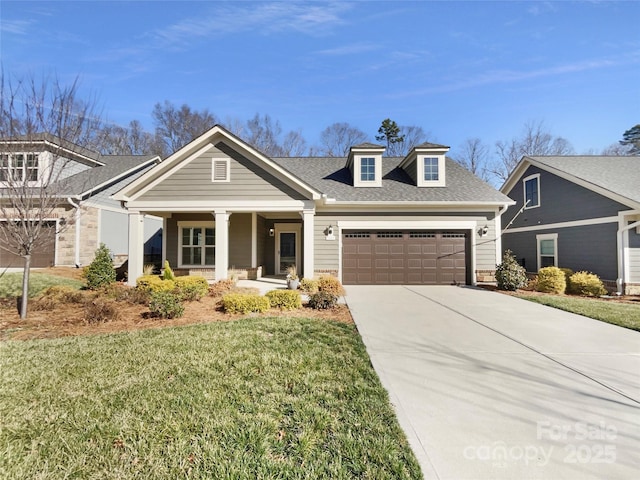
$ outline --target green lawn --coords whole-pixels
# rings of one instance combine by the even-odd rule
[[[83,287],[84,283],[77,280],[41,273],[31,272],[30,277],[29,296],[34,297],[51,286],[56,285],[67,285],[79,289]],[[22,273],[6,273],[0,277],[0,298],[8,298],[21,295],[22,291]]]
[[[637,305],[577,297],[565,296],[543,295],[538,296],[528,295],[517,295],[521,298],[567,311],[585,316],[634,330],[640,331],[640,304]]]
[[[318,320],[281,318],[255,319],[183,327],[146,330],[123,334],[18,342],[0,342],[0,470],[2,478],[181,478],[224,479],[367,478],[374,479],[421,478],[420,470],[394,415],[386,393],[372,368],[355,326]]]

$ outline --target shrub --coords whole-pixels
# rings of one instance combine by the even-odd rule
[[[339,280],[335,277],[329,275],[325,275],[320,277],[318,281],[318,291],[327,293],[333,295],[337,297],[345,295],[345,291],[342,285]]]
[[[525,268],[518,264],[513,254],[510,250],[506,250],[503,256],[502,263],[497,266],[495,276],[498,288],[502,290],[514,291],[518,289],[526,286],[528,281],[526,276],[526,272]]]
[[[165,260],[163,272],[162,277],[165,280],[175,280],[175,275],[172,269],[171,268],[168,260]]]
[[[566,286],[565,273],[557,267],[553,266],[543,268],[538,272],[536,290],[540,292],[561,294],[565,292]]]
[[[266,296],[269,300],[271,307],[278,308],[285,310],[292,310],[301,308],[302,306],[301,296],[299,292],[295,290],[274,290],[267,292]]]
[[[162,280],[159,276],[151,275],[144,275],[139,277],[136,282],[137,288],[151,293],[156,292],[165,291],[173,291],[175,288],[175,282],[172,280]]]
[[[150,275],[154,274],[155,269],[155,265],[153,264],[145,264],[143,267],[143,274],[146,275]]]
[[[84,275],[87,281],[87,287],[93,290],[116,281],[116,273],[109,249],[102,243],[96,251],[94,259],[88,267],[84,271]]]
[[[228,293],[222,297],[222,306],[227,313],[238,313],[263,312],[267,311],[271,307],[268,297],[252,294]]]
[[[116,321],[120,319],[120,314],[118,302],[112,299],[98,297],[93,300],[86,303],[85,306],[84,318],[89,323],[102,323],[112,321]]]
[[[42,293],[32,304],[32,310],[49,311],[54,310],[62,304],[81,304],[85,302],[85,294],[82,292],[72,287],[66,286],[51,286]]]
[[[568,289],[569,285],[569,280],[572,274],[573,275],[574,274],[573,270],[568,268],[560,268],[560,270],[564,273],[566,284]]]
[[[150,298],[150,291],[144,289],[131,287],[122,283],[114,283],[101,289],[100,293],[108,298],[112,298],[118,301],[125,301],[132,304],[137,304],[148,305]]]
[[[337,296],[329,292],[323,291],[319,291],[309,296],[309,301],[308,303],[310,307],[317,310],[324,309],[328,309],[332,308],[336,306],[338,300]]]
[[[209,285],[205,277],[199,276],[183,276],[181,277],[177,277],[174,282],[177,290],[179,294],[184,301],[194,301],[199,300],[207,294],[209,289]]]
[[[595,274],[584,271],[580,271],[572,275],[569,280],[568,289],[569,293],[586,296],[598,296],[606,294],[607,291],[599,277]]]
[[[308,294],[312,294],[317,292],[319,287],[319,282],[318,280],[310,279],[305,279],[303,278],[300,283],[300,288],[304,293]]]
[[[152,293],[151,294],[151,299],[149,305],[149,309],[152,315],[160,318],[169,319],[180,317],[184,314],[184,307],[180,295],[176,293],[168,291],[157,291]]]
[[[227,293],[235,287],[236,283],[233,279],[227,279],[225,280],[221,280],[216,282],[209,286],[209,295],[213,297],[219,297]]]

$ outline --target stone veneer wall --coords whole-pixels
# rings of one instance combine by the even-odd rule
[[[91,207],[81,207],[80,224],[80,260],[81,266],[87,265],[93,260],[95,252],[99,245],[98,238],[99,212],[97,208]],[[75,211],[70,205],[69,208],[64,207],[60,207],[57,211],[59,218],[66,218],[66,225],[61,230],[58,236],[57,253],[57,265],[66,266],[71,266],[75,265],[75,237],[76,233],[75,216]]]

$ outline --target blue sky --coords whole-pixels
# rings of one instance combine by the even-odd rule
[[[277,118],[285,130],[300,130],[309,143],[315,143],[321,130],[337,120],[347,122],[374,136],[382,120],[389,117],[401,125],[418,125],[431,134],[429,140],[452,146],[452,154],[467,137],[478,137],[490,145],[519,135],[526,121],[543,121],[551,132],[569,139],[578,153],[601,149],[619,140],[625,130],[640,122],[640,2],[427,2],[380,1],[366,2],[192,2],[4,1],[0,3],[0,51],[4,72],[16,78],[28,74],[54,73],[65,82],[79,76],[85,93],[95,93],[110,121],[123,125],[136,118],[150,130],[153,104],[166,100],[198,109],[207,108],[222,119],[232,117],[246,120],[257,112]]]

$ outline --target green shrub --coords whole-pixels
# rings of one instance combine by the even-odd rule
[[[222,297],[222,306],[227,313],[238,313],[263,312],[267,311],[271,307],[268,297],[252,294],[228,293]]]
[[[301,308],[302,306],[301,296],[299,292],[295,290],[273,290],[266,293],[266,296],[269,300],[271,307],[278,308],[285,310],[292,310]]]
[[[156,291],[151,294],[151,299],[149,305],[149,309],[152,315],[160,318],[169,319],[180,317],[184,314],[184,306],[179,294],[169,291]]]
[[[304,293],[309,295],[317,292],[319,287],[319,281],[317,280],[311,279],[307,279],[303,278],[300,282],[300,288]]]
[[[566,285],[568,289],[569,285],[569,280],[572,274],[573,276],[574,272],[572,269],[566,268],[560,268],[560,270],[564,273],[565,277]]]
[[[495,276],[498,288],[502,290],[513,291],[526,286],[528,282],[525,268],[518,264],[515,257],[511,251],[507,249],[503,256],[502,263],[497,266]]]
[[[84,275],[87,281],[87,287],[93,290],[112,283],[116,281],[116,273],[109,249],[102,243],[99,248],[96,250],[94,259],[89,266],[84,269]]]
[[[234,288],[236,284],[236,281],[232,279],[221,280],[216,282],[209,286],[209,295],[213,297],[220,297]]]
[[[83,292],[69,286],[59,285],[49,287],[43,292],[42,296],[52,297],[57,299],[63,303],[76,303],[74,304],[84,303],[85,299]]]
[[[172,269],[171,268],[168,260],[165,260],[163,272],[162,277],[165,280],[175,280],[175,275]]]
[[[184,301],[194,301],[199,300],[207,294],[209,290],[209,285],[205,277],[199,276],[181,276],[183,277],[178,277],[174,280],[176,288]]]
[[[309,300],[308,305],[312,308],[317,310],[326,309],[330,309],[336,306],[338,300],[337,296],[329,292],[323,291],[319,291],[309,296]]]
[[[318,291],[327,293],[333,295],[337,297],[345,295],[345,291],[342,285],[339,280],[335,277],[328,275],[324,275],[319,278],[318,283]]]
[[[85,305],[84,318],[89,323],[101,323],[120,320],[120,309],[117,301],[113,299],[97,297],[93,300],[86,303]]]
[[[549,293],[563,294],[566,289],[565,273],[557,267],[553,266],[545,267],[539,270],[537,277],[537,281],[536,290],[540,292]]]
[[[606,294],[607,291],[599,277],[595,274],[584,271],[576,272],[570,277],[568,287],[568,292],[572,294],[587,296],[598,296]]]
[[[175,288],[175,282],[172,280],[162,280],[159,276],[153,275],[143,275],[136,280],[136,286],[141,290],[146,291],[150,293],[164,291],[162,292],[173,291]]]

